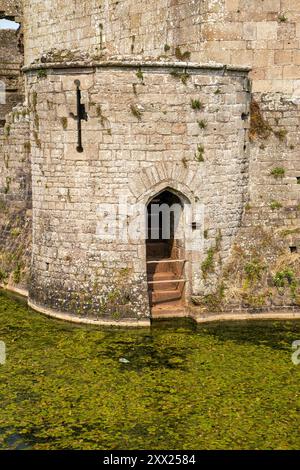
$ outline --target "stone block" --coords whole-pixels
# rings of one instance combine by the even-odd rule
[[[285,65],[288,64],[292,64],[292,51],[290,50],[281,50],[275,52],[274,60],[275,64]]]
[[[278,26],[278,22],[274,21],[263,21],[259,23],[257,23],[257,39],[260,40],[267,40],[276,39],[277,37]]]

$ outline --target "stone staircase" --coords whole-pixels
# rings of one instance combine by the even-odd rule
[[[185,282],[183,274],[185,259],[173,259],[168,256],[168,244],[161,241],[147,243],[147,267],[148,287],[150,302],[152,310],[152,317],[168,315],[176,316],[177,311],[182,311],[183,305],[182,299],[184,290]]]

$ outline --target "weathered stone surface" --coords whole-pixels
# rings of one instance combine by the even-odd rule
[[[205,247],[189,257],[189,297],[200,300],[200,308],[223,309],[297,307],[300,294],[290,279],[283,279],[284,289],[273,284],[277,274],[292,271],[299,284],[299,254],[290,252],[290,247],[300,250],[300,228],[299,195],[300,167],[298,163],[300,112],[300,26],[300,6],[297,0],[266,0],[259,2],[244,0],[178,0],[122,1],[76,0],[24,0],[25,58],[29,115],[16,120],[12,115],[8,118],[9,134],[1,138],[0,159],[2,200],[27,200],[31,189],[22,190],[21,178],[32,170],[33,192],[33,225],[34,235],[31,297],[37,304],[85,315],[135,317],[150,315],[145,280],[145,246],[141,242],[109,243],[97,238],[97,206],[105,202],[117,206],[120,194],[127,195],[129,202],[146,201],[158,191],[169,185],[193,203],[197,199],[205,205]],[[82,123],[84,152],[76,153],[76,123],[68,114],[77,112],[74,81],[77,77],[81,81],[82,101],[86,104],[89,120]],[[251,66],[252,90],[245,71],[231,70],[231,66]],[[191,110],[190,99],[200,99],[205,107],[200,111]],[[198,144],[204,147],[204,162],[196,162],[195,154]],[[210,269],[203,269],[209,253],[214,253]],[[192,68],[192,64],[213,64],[212,68]],[[246,273],[252,269],[261,272],[255,279]],[[0,2],[0,11],[8,12],[8,2]],[[249,116],[250,90],[252,93],[251,126]],[[208,123],[204,130],[199,128],[198,120]],[[22,145],[26,148],[31,151],[24,157]],[[6,168],[9,154],[11,168]],[[12,178],[7,192],[7,178]]]
[[[23,80],[21,74],[21,68],[23,64],[23,56],[20,47],[20,43],[21,39],[18,32],[11,30],[0,30],[0,132],[4,124],[6,115],[11,111],[14,106],[23,101]]]
[[[295,1],[279,6],[279,1],[250,2],[243,0],[221,1],[205,0],[198,2],[191,0],[181,1],[177,0],[163,1],[150,0],[147,5],[141,0],[124,0],[117,2],[112,2],[93,0],[83,0],[80,4],[74,0],[66,1],[48,0],[46,9],[43,0],[24,0],[25,15],[31,18],[25,28],[27,38],[25,60],[27,65],[40,59],[56,62],[62,62],[75,60],[108,59],[112,58],[172,60],[189,60],[202,63],[211,62],[239,65],[254,65],[254,90],[258,76],[264,77],[267,72],[274,91],[286,93],[285,78],[296,79],[300,77],[299,70],[295,70],[292,78],[289,74],[283,75],[285,60],[284,51],[289,50],[293,52],[289,65],[296,65],[296,53],[299,48],[299,4]],[[275,65],[281,68],[281,75],[275,68],[271,74],[269,69]],[[282,52],[281,57],[274,54],[278,49]],[[257,92],[262,88],[258,85]]]
[[[22,18],[23,0],[0,0],[0,18],[5,18],[18,22],[20,22]]]
[[[146,277],[145,240],[127,241],[118,240],[106,241],[97,236],[98,206],[104,202],[116,204],[127,195],[130,206],[138,201],[144,204],[161,189],[169,186],[185,195],[193,205],[197,199],[205,203],[208,235],[207,248],[213,243],[217,229],[226,232],[223,257],[228,256],[230,240],[237,231],[243,210],[247,181],[244,176],[247,164],[247,148],[243,149],[245,142],[245,123],[241,118],[242,113],[247,113],[249,96],[244,87],[244,74],[235,72],[219,73],[212,70],[194,69],[185,84],[163,67],[156,70],[117,67],[113,70],[99,67],[95,75],[73,74],[60,70],[41,79],[32,74],[27,82],[31,104],[37,100],[34,112],[39,116],[38,145],[32,142],[32,157],[34,236],[31,297],[36,303],[62,310],[79,310],[84,314],[111,315],[109,299],[114,299],[121,316],[149,316],[149,310]],[[83,100],[89,113],[89,120],[83,124],[83,153],[76,153],[77,130],[69,116],[74,110],[75,79],[80,79]],[[193,263],[194,253],[190,253],[190,261],[193,268],[189,282],[194,290],[194,280],[201,277],[200,264]],[[195,156],[199,143],[205,148],[205,162],[197,162]],[[203,111],[192,110],[191,99],[198,99],[205,103]],[[52,88],[59,73],[63,89],[58,93]],[[61,102],[65,103],[64,109],[67,128],[61,125]],[[142,110],[139,118],[132,113],[132,104]],[[207,129],[200,129],[198,121],[206,119]],[[140,70],[143,75],[143,84],[139,83],[136,73]],[[114,92],[108,94],[106,86],[113,83]],[[126,287],[121,289],[126,298],[122,300],[119,293],[123,281]],[[52,102],[51,113],[45,112],[48,102]],[[120,272],[126,273],[125,280],[120,279]],[[237,105],[236,93],[241,96]],[[138,84],[135,93],[132,84]]]

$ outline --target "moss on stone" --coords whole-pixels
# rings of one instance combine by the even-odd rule
[[[130,108],[131,112],[134,117],[135,117],[140,121],[142,118],[142,114],[138,107],[136,105],[132,104],[131,103]]]
[[[37,92],[35,91],[33,91],[31,95],[31,102],[34,110],[36,109],[37,103]]]
[[[191,56],[191,53],[188,51],[182,52],[179,46],[178,45],[175,49],[175,55],[176,59],[180,60],[181,61],[189,61]]]
[[[30,141],[25,141],[27,142],[24,142],[23,146],[26,153],[30,153],[31,151],[31,145]]]
[[[261,112],[258,102],[252,99],[250,106],[250,124],[249,137],[251,141],[255,140],[257,138],[263,139],[267,139],[270,135],[272,131],[270,124],[265,120]]]
[[[47,70],[45,69],[40,69],[35,73],[37,73],[37,77],[40,78],[46,78],[47,76]]]
[[[204,157],[205,149],[203,145],[201,144],[200,143],[197,147],[197,152],[196,150],[195,157],[196,161],[200,163],[203,162],[204,162]]]
[[[190,78],[190,74],[189,74],[185,72],[180,72],[176,70],[174,70],[169,74],[173,77],[180,80],[184,85],[187,85],[188,79]]]
[[[288,133],[286,129],[280,129],[276,131],[274,131],[274,135],[281,141],[279,142],[284,142],[286,138],[287,134]]]
[[[285,175],[285,169],[282,167],[276,167],[271,170],[270,175],[271,175],[276,179],[283,178]]]
[[[66,130],[68,127],[68,119],[65,117],[61,117],[60,120],[63,130]]]
[[[271,200],[270,207],[272,211],[277,210],[282,208],[282,204],[280,202],[273,200],[272,202]]]
[[[220,251],[222,237],[220,229],[219,231],[215,241],[215,246],[208,249],[207,255],[204,261],[202,262],[201,267],[202,272],[204,279],[206,279],[208,275],[208,274],[213,272],[215,267],[214,259],[216,254]]]

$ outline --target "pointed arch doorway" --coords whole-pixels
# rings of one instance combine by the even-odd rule
[[[147,234],[146,245],[147,267],[148,290],[151,308],[153,317],[158,316],[176,316],[176,312],[182,311],[185,301],[186,280],[185,273],[186,255],[185,251],[184,228],[184,208],[185,202],[181,196],[171,189],[167,188],[155,195],[147,204]]]

